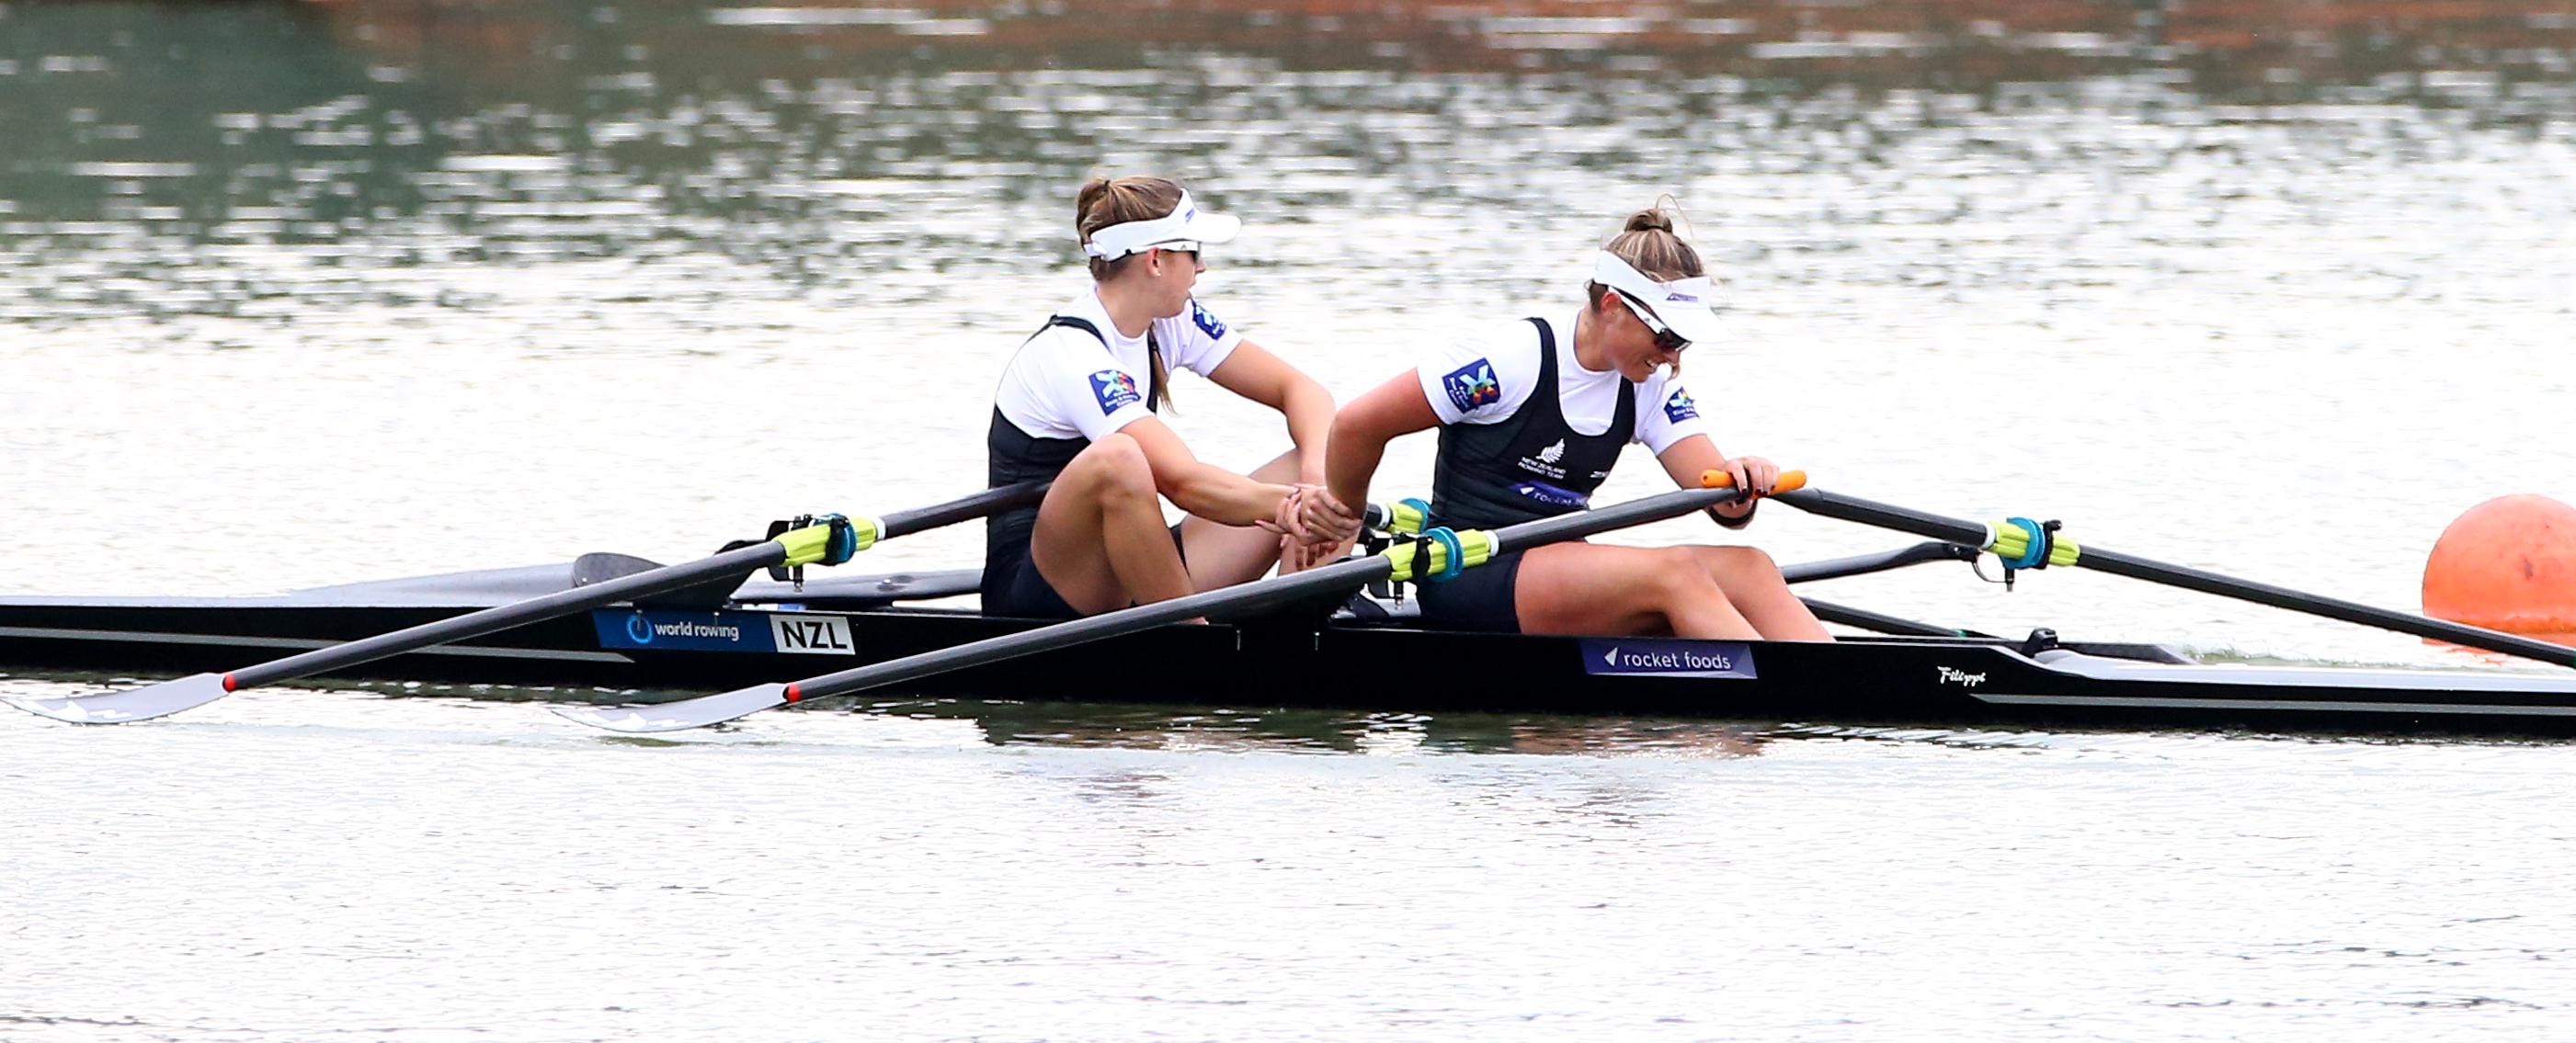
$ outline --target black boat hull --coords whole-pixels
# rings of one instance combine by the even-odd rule
[[[2043,650],[1992,639],[1858,638],[1832,644],[1698,642],[1442,632],[1346,617],[1177,626],[949,674],[882,694],[1213,705],[1685,717],[1863,724],[2242,728],[2365,733],[2576,734],[2576,678],[2483,671],[2437,672],[2190,664],[2158,646],[2081,644]],[[347,676],[557,688],[547,698],[645,702],[804,677],[1045,625],[954,610],[878,606],[821,611],[810,605],[719,609],[617,608],[536,624],[472,643],[382,659]],[[364,605],[343,597],[302,603],[290,598],[171,602],[0,599],[0,664],[133,675],[221,670],[471,611],[472,605]]]

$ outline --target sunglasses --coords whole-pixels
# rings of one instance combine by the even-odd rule
[[[1612,289],[1613,294],[1653,333],[1656,347],[1665,352],[1678,354],[1692,343],[1659,321],[1648,308],[1623,291]]]

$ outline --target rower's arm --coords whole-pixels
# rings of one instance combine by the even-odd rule
[[[1688,489],[1701,488],[1701,474],[1709,470],[1726,470],[1740,483],[1750,482],[1765,484],[1776,479],[1776,467],[1767,475],[1746,473],[1751,469],[1768,467],[1767,461],[1752,457],[1730,459],[1718,450],[1711,439],[1702,433],[1687,436],[1667,447],[1657,459],[1678,486]],[[1758,500],[1738,500],[1708,508],[1712,518],[1727,528],[1740,528],[1749,523]]]
[[[1385,445],[1395,437],[1435,427],[1440,422],[1424,392],[1419,376],[1409,369],[1347,404],[1332,419],[1326,463],[1326,483],[1335,500],[1354,505],[1365,503],[1370,480],[1381,461]]]
[[[1144,451],[1158,492],[1187,513],[1229,525],[1246,526],[1275,519],[1282,500],[1292,491],[1287,486],[1266,484],[1198,460],[1176,433],[1157,417],[1146,416],[1119,428],[1119,433],[1133,437]]]
[[[1209,379],[1237,395],[1277,410],[1285,418],[1290,436],[1298,452],[1300,483],[1323,484],[1326,447],[1336,405],[1330,393],[1320,384],[1283,359],[1246,339],[1211,373]]]

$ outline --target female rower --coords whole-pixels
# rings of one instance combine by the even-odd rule
[[[988,436],[989,480],[993,486],[1049,478],[1054,485],[1040,506],[991,519],[982,590],[987,613],[1067,619],[1254,580],[1280,562],[1284,549],[1351,539],[1359,518],[1322,491],[1323,455],[1335,402],[1322,386],[1225,324],[1192,298],[1204,244],[1228,242],[1240,228],[1240,220],[1200,209],[1179,184],[1160,177],[1093,178],[1079,190],[1075,219],[1093,282],[1061,306],[1009,362],[1000,381]],[[1168,370],[1177,365],[1283,414],[1294,448],[1245,476],[1199,461],[1155,412],[1168,400]],[[1190,515],[1167,531],[1157,494]]]
[[[1352,402],[1337,415],[1330,436],[1328,478],[1336,502],[1361,503],[1389,439],[1440,426],[1430,525],[1491,528],[1584,509],[1627,443],[1644,443],[1680,485],[1697,489],[1704,470],[1724,469],[1741,488],[1769,492],[1779,472],[1759,456],[1726,457],[1715,447],[1678,372],[1683,349],[1719,334],[1710,281],[1696,251],[1674,232],[1661,206],[1634,214],[1597,255],[1585,307],[1568,319],[1546,317],[1491,324]],[[1483,631],[1610,635],[1651,634],[1720,639],[1831,640],[1819,622],[1791,592],[1769,556],[1751,547],[1698,545],[1656,548],[1561,543],[1507,553],[1452,580],[1417,587],[1426,622]],[[1755,505],[1748,501],[1711,509],[1717,523],[1732,529],[1750,524]]]

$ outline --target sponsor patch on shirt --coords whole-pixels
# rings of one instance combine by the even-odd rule
[[[1124,371],[1113,369],[1096,372],[1089,376],[1090,383],[1104,415],[1112,414],[1124,407],[1141,401],[1134,379]]]
[[[1502,396],[1498,381],[1489,362],[1481,358],[1448,374],[1443,379],[1444,390],[1458,412],[1463,414],[1500,401]]]
[[[1206,335],[1213,340],[1220,339],[1225,335],[1227,328],[1223,322],[1219,320],[1193,299],[1191,303],[1192,322]]]
[[[1676,388],[1665,400],[1663,407],[1669,422],[1677,423],[1699,417],[1694,401],[1686,389]]]
[[[1511,487],[1513,492],[1535,502],[1551,506],[1578,509],[1588,507],[1588,496],[1556,486],[1537,482],[1522,482]]]

